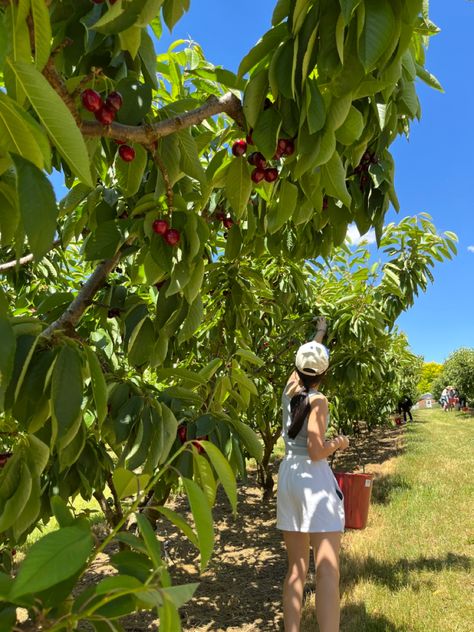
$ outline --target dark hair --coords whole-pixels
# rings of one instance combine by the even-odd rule
[[[301,392],[293,396],[290,402],[291,424],[287,433],[290,438],[294,439],[301,430],[304,422],[308,415],[310,410],[309,393],[309,389],[313,387],[318,386],[321,381],[324,374],[318,375],[307,375],[295,369],[303,384],[303,388]]]

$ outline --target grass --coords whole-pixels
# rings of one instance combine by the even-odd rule
[[[344,535],[341,559],[341,632],[470,632],[474,621],[472,559],[474,547],[474,464],[473,417],[462,413],[445,413],[439,409],[415,412],[415,423],[406,426],[406,447],[402,455],[383,464],[375,481],[368,526],[364,531],[349,531]],[[305,604],[302,632],[313,632],[317,629],[312,599]]]

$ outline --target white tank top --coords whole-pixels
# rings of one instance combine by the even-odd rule
[[[291,410],[290,406],[291,398],[287,393],[286,387],[282,395],[282,412],[283,424],[282,435],[285,445],[285,455],[291,455],[304,456],[309,457],[307,442],[308,436],[308,416],[304,421],[301,429],[294,439],[293,439],[288,436],[288,431],[291,425]],[[309,395],[319,394],[319,391],[315,389],[309,389]],[[326,421],[326,429],[329,421],[329,415]]]

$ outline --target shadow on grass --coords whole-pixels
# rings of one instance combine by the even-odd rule
[[[398,493],[412,488],[405,479],[399,475],[389,475],[378,476],[374,479],[371,500],[371,504],[388,505],[391,501],[393,496]]]
[[[341,555],[341,590],[346,591],[362,579],[366,579],[372,582],[386,586],[392,591],[400,590],[408,586],[415,590],[419,589],[421,584],[419,577],[411,575],[420,571],[429,571],[433,573],[438,573],[448,570],[470,573],[472,566],[472,561],[468,556],[449,553],[444,557],[436,558],[423,556],[411,560],[404,558],[391,562],[381,562],[370,556],[361,560],[348,555]],[[425,586],[430,580],[421,580]]]
[[[368,613],[363,603],[358,603],[344,606],[341,611],[341,632],[409,632],[409,628],[403,626],[401,627],[392,623],[389,619],[382,615]]]

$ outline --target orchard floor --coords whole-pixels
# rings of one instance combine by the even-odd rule
[[[207,570],[199,577],[197,551],[181,536],[165,525],[159,529],[159,536],[168,556],[174,583],[201,582],[194,599],[181,609],[184,632],[266,632],[282,630],[281,587],[286,570],[286,557],[280,532],[275,529],[276,499],[263,503],[261,490],[256,483],[255,475],[251,472],[248,481],[239,485],[238,515],[234,518],[225,498],[221,493],[214,511],[216,535],[215,551]],[[404,428],[395,427],[378,430],[369,435],[363,432],[355,442],[358,451],[351,447],[333,466],[348,471],[357,471],[361,460],[369,471],[379,478],[386,478],[393,469],[394,460],[404,449]],[[127,632],[138,632],[158,629],[155,621],[145,615],[137,614],[123,622]],[[100,575],[111,572],[104,559],[99,561],[86,581],[97,581]],[[308,595],[314,584],[311,573],[307,582]],[[279,461],[275,461],[273,468],[276,475]],[[378,501],[375,485],[373,503]],[[186,506],[177,506],[177,510],[186,511]]]

